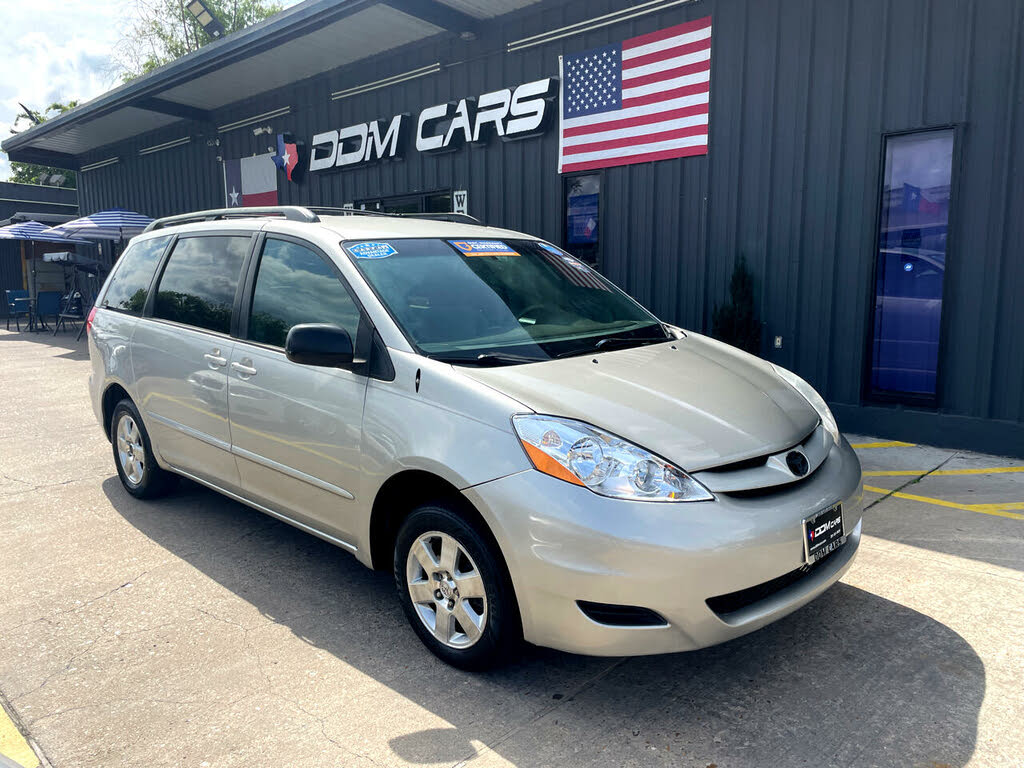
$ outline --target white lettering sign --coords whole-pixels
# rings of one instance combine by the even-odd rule
[[[509,88],[483,94],[477,98],[464,98],[458,101],[429,106],[421,110],[416,121],[414,143],[416,151],[425,153],[452,151],[467,143],[486,142],[492,133],[505,141],[538,135],[545,129],[548,118],[553,111],[550,104],[556,93],[556,81],[550,77]],[[398,114],[389,119],[357,124],[315,134],[311,142],[309,170],[313,172],[337,168],[348,168],[380,160],[400,158],[407,143],[410,120],[408,114]]]

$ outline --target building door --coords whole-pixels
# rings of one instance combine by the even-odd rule
[[[952,128],[887,136],[885,142],[885,158],[880,206],[878,248],[876,262],[874,315],[870,377],[870,395],[906,400],[932,400],[936,397],[940,330],[946,262],[954,136]]]
[[[565,213],[565,224],[564,241],[565,249],[578,258],[593,267],[599,267],[600,239],[599,221],[600,217],[600,194],[601,178],[600,174],[583,174],[563,177]]]

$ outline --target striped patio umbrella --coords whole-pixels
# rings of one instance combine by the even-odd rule
[[[142,232],[154,219],[136,212],[121,208],[112,208],[61,224],[46,230],[46,234],[69,237],[78,237],[90,240],[103,240],[122,241]]]
[[[78,244],[88,244],[88,241],[69,238],[64,236],[51,234],[48,226],[36,221],[26,221],[0,227],[0,239],[11,239],[28,241],[57,243],[73,245]]]

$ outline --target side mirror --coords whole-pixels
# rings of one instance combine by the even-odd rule
[[[354,354],[352,340],[348,332],[339,326],[331,324],[299,324],[291,328],[286,338],[285,351],[286,356],[290,361],[301,364],[324,367],[345,367],[353,364]]]

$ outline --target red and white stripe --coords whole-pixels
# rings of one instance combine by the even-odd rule
[[[561,273],[568,281],[578,286],[607,291],[609,290],[606,284],[599,275],[581,262],[576,266],[565,261],[566,257],[575,260],[572,256],[565,257],[549,252],[545,252],[540,255],[555,269]]]
[[[707,153],[710,82],[711,16],[623,41],[622,47],[622,109],[601,113],[561,119],[559,171],[569,172],[660,160]]]

